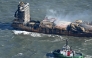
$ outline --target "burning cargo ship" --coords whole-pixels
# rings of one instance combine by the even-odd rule
[[[18,6],[17,12],[16,10],[14,17],[15,15],[15,19],[13,20],[12,27],[17,30],[21,30],[25,31],[34,32],[41,33],[50,34],[65,35],[71,36],[86,37],[92,37],[92,23],[88,23],[84,22],[81,20],[77,20],[74,22],[59,21],[57,20],[59,19],[54,18],[50,18],[46,17],[41,21],[32,20],[30,16],[30,12],[29,3],[20,2]],[[57,25],[56,23],[57,21]]]

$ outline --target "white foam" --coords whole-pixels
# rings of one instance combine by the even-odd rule
[[[85,42],[88,42],[92,40],[92,39],[85,39]]]
[[[23,53],[19,53],[16,55],[21,56],[23,55]]]
[[[29,35],[33,37],[41,37],[41,34],[32,32],[23,31],[17,30],[13,30],[14,34],[18,35],[21,34],[25,35]]]
[[[46,34],[33,32],[23,31],[17,30],[13,30],[13,33],[17,35],[21,34],[25,35],[29,35],[33,37],[45,37],[43,36],[52,37],[59,37],[62,41],[62,36],[56,35]]]
[[[33,37],[42,37],[41,34],[37,33],[32,33],[32,31],[30,35]]]
[[[14,56],[23,56],[23,53],[19,53]]]

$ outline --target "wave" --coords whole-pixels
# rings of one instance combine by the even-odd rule
[[[43,36],[50,37],[60,37],[62,40],[62,36],[49,34],[38,33],[34,32],[23,31],[17,30],[12,30],[15,35],[23,34],[24,35],[29,35],[33,37],[45,37]]]
[[[92,39],[85,39],[85,43],[86,42],[92,41]]]
[[[33,37],[42,37],[41,34],[32,32],[23,31],[17,30],[13,30],[13,33],[17,35],[21,34],[25,35],[29,35]]]

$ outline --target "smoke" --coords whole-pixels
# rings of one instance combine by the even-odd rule
[[[47,15],[46,16],[49,20],[49,21],[54,23],[58,28],[66,28],[68,24],[69,25],[71,23],[69,19],[68,21],[68,17],[65,17],[65,15],[60,14],[56,11],[51,9],[49,10],[47,10]]]
[[[64,12],[62,12],[63,10],[53,10],[53,9],[47,9],[47,14],[46,14],[46,17],[48,17],[50,19],[50,18],[54,18],[57,19],[58,21],[68,21],[68,22],[74,22],[76,20],[90,21],[92,17],[92,14],[91,11],[88,10],[83,10],[83,11],[75,10],[75,11],[73,10],[73,11],[68,11],[68,12],[67,11],[66,12],[64,11]],[[67,13],[66,13],[67,12]]]
[[[46,17],[49,21],[54,23],[57,28],[62,28],[60,29],[65,28],[72,22],[75,22],[77,20],[90,21],[91,17],[92,18],[91,14],[89,10],[81,11],[77,10],[73,11],[75,10],[71,11],[66,12],[68,11],[64,12],[66,11],[62,12],[61,10],[57,10],[49,9],[47,11]]]

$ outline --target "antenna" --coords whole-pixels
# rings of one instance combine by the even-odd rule
[[[70,50],[72,50],[72,46],[70,46]]]
[[[68,40],[66,38],[66,47],[68,44]]]

